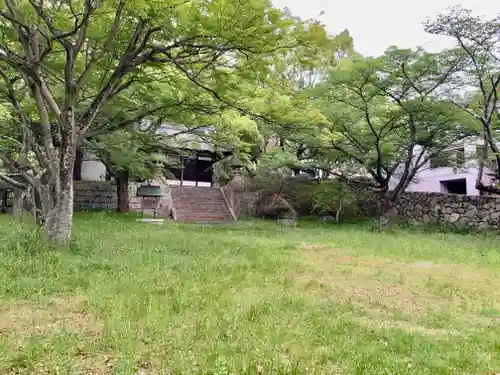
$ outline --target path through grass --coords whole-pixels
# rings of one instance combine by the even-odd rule
[[[309,224],[293,229],[283,229],[271,223],[242,222],[224,227],[138,224],[132,220],[98,214],[77,216],[75,233],[76,243],[69,251],[51,251],[43,248],[30,227],[12,223],[6,216],[0,218],[0,374],[214,374],[255,373],[371,374],[483,374],[500,369],[500,241],[493,236],[473,236],[403,232],[388,234],[373,233],[360,227],[313,226]]]

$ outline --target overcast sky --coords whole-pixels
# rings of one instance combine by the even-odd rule
[[[273,4],[278,8],[288,7],[293,14],[304,19],[319,18],[327,27],[330,32],[337,33],[347,28],[353,38],[356,51],[364,55],[375,56],[382,54],[387,47],[394,45],[403,48],[421,46],[430,51],[438,51],[444,48],[452,46],[449,40],[428,34],[423,31],[422,22],[428,16],[432,17],[437,14],[445,11],[450,6],[460,3],[463,7],[472,9],[475,13],[489,16],[500,13],[500,1],[495,0],[340,0],[272,0]],[[323,10],[324,14],[318,17]]]

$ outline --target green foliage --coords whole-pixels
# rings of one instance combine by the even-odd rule
[[[468,128],[463,125],[464,113],[450,103],[439,99],[439,93],[447,77],[452,73],[438,55],[434,55],[421,50],[414,51],[392,48],[379,58],[356,58],[342,61],[338,68],[331,71],[327,80],[312,90],[318,99],[317,101],[328,121],[319,125],[319,129],[309,141],[310,147],[314,147],[316,151],[315,158],[330,161],[332,167],[338,167],[340,172],[349,170],[349,175],[356,169],[358,175],[369,175],[378,189],[387,190],[390,179],[396,171],[400,171],[400,187],[404,188],[416,171],[424,165],[429,157],[438,154],[448,146],[468,135]]]
[[[319,181],[306,175],[294,176],[294,170],[306,170],[317,165],[312,161],[306,161],[300,160],[294,155],[277,148],[262,154],[252,174],[251,179],[252,188],[259,192],[260,198],[257,205],[258,216],[273,216],[265,213],[272,210],[268,208],[279,203],[280,209],[276,208],[277,211],[295,211],[302,215],[332,215],[337,218],[341,218],[345,215],[350,218],[364,217],[372,212],[366,210],[370,208],[370,202],[375,200],[374,193],[366,189],[352,187],[338,180],[329,180]]]
[[[466,165],[466,158],[465,151],[463,147],[459,147],[455,148],[451,148],[450,150],[446,150],[441,153],[437,156],[430,159],[430,168],[445,167],[449,167],[464,168]]]
[[[306,64],[308,59],[341,42],[328,37],[323,26],[315,22],[303,21],[286,12],[272,7],[270,2],[258,0],[244,1],[237,0],[221,1],[203,0],[186,2],[174,0],[160,2],[115,0],[98,3],[91,1],[75,0],[70,3],[60,2],[38,3],[27,1],[5,3],[0,19],[2,58],[1,70],[21,83],[15,91],[25,113],[38,122],[46,113],[56,129],[54,133],[67,134],[59,129],[58,119],[62,104],[75,108],[75,122],[70,125],[89,138],[104,134],[106,140],[111,133],[147,118],[159,123],[164,122],[189,126],[215,126],[213,137],[228,145],[238,144],[243,136],[253,139],[258,131],[254,119],[276,119],[295,107],[285,91],[278,94],[279,88],[274,82],[274,69],[282,60],[283,52],[298,58],[297,66]],[[30,53],[40,56],[40,70],[21,75],[20,66],[30,66]],[[49,90],[41,89],[47,106],[43,108],[34,105],[35,89],[42,81]],[[26,44],[28,25],[34,25],[32,38],[38,40],[35,45]]]
[[[96,141],[88,143],[89,149],[95,152],[113,174],[117,174],[125,171],[131,179],[140,181],[153,178],[156,173],[168,162],[167,158],[161,151],[161,144],[153,137],[146,133],[120,130],[117,130],[110,134],[97,137]]]
[[[379,196],[369,189],[354,185],[347,185],[347,184],[335,179],[320,181],[311,179],[310,177],[301,176],[290,178],[284,184],[283,194],[298,213],[302,216],[332,216],[340,221],[347,220],[357,220],[369,218],[378,213],[376,205]]]
[[[359,202],[359,198],[355,191],[345,184],[339,182],[335,183],[320,182],[314,191],[312,201],[312,209],[314,213],[325,215],[331,215],[335,216],[338,214],[340,219],[341,211],[346,207],[352,207],[354,204]]]
[[[12,108],[5,102],[0,102],[0,154],[8,155],[13,159],[17,161],[22,145],[22,131],[20,131],[20,126],[16,122],[15,114],[12,113]],[[0,159],[0,171],[9,167]],[[0,96],[2,92],[0,87]]]
[[[254,204],[254,215],[259,218],[268,219],[296,219],[297,215],[296,211],[293,207],[283,195],[278,193],[271,193],[265,190],[260,190],[258,198]]]
[[[297,160],[294,156],[279,149],[275,149],[261,155],[259,162],[252,173],[252,180],[253,188],[261,192],[265,195],[278,194],[282,192],[285,180],[293,175],[292,168],[297,165]]]
[[[262,154],[250,177],[250,188],[258,193],[258,197],[254,211],[256,216],[263,218],[273,219],[284,218],[294,218],[297,216],[295,210],[282,194],[286,186],[286,180],[291,177],[293,173],[291,168],[296,165],[296,160],[293,156],[279,149],[275,149],[267,153]]]

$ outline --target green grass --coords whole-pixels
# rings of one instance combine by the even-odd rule
[[[294,228],[282,228],[273,223],[241,222],[223,227],[166,224],[162,226],[136,223],[132,218],[86,213],[75,218],[75,244],[68,250],[49,250],[39,242],[36,231],[27,224],[18,224],[0,216],[0,374],[307,374],[486,374],[500,369],[500,240],[491,235],[467,235],[396,231],[392,233],[375,233],[361,226],[329,226],[306,223]]]

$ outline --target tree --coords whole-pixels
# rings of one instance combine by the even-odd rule
[[[344,61],[340,67],[332,71],[327,81],[319,86],[315,91],[324,114],[329,122],[324,124],[313,134],[308,134],[308,149],[315,151],[310,156],[330,161],[333,172],[338,178],[350,180],[368,177],[371,187],[379,191],[383,197],[385,217],[390,222],[393,204],[430,157],[437,155],[450,145],[467,135],[460,118],[461,112],[448,102],[439,100],[440,91],[453,69],[443,69],[447,65],[437,56],[421,50],[414,51],[392,48],[379,58],[357,58]]]
[[[500,14],[491,19],[474,16],[471,11],[455,5],[448,13],[438,15],[435,20],[428,20],[424,23],[426,31],[433,34],[448,36],[455,40],[456,46],[453,50],[442,52],[455,61],[454,64],[460,64],[460,69],[453,77],[454,82],[450,85],[458,87],[459,91],[450,100],[479,123],[485,140],[479,160],[478,175],[476,181],[476,188],[482,192],[500,193],[500,188],[496,186],[488,186],[483,183],[483,173],[485,164],[488,159],[488,151],[491,152],[496,165],[494,169],[496,182],[500,182],[500,145],[497,133],[500,116],[500,107],[498,102],[500,83],[500,41],[499,37],[500,29]]]
[[[117,185],[117,211],[124,213],[129,212],[129,180],[145,180],[153,178],[158,171],[165,164],[167,159],[161,151],[164,149],[154,136],[146,132],[117,130],[112,133],[96,137],[90,141],[86,141],[86,150],[95,154],[104,164],[108,172],[115,178]]]
[[[283,152],[279,149],[275,149],[264,154],[252,174],[252,183],[253,187],[258,193],[258,197],[254,205],[255,214],[260,217],[270,219],[278,219],[282,218],[293,219],[296,217],[296,213],[292,206],[283,196],[283,192],[285,185],[287,179],[291,177],[293,171],[287,166],[294,165],[297,161],[293,155]]]
[[[37,117],[34,122],[26,123],[23,131],[40,167],[40,175],[23,172],[23,176],[34,189],[39,198],[45,218],[45,232],[54,243],[66,244],[71,239],[73,203],[73,173],[76,150],[99,116],[114,100],[135,87],[152,85],[159,74],[184,77],[193,85],[203,89],[228,106],[235,107],[237,94],[231,91],[236,80],[249,82],[248,91],[268,64],[262,62],[261,56],[271,56],[283,48],[289,48],[309,41],[314,34],[314,28],[271,7],[267,1],[211,0],[190,1],[186,0],[168,0],[163,2],[112,0],[105,1],[85,0],[60,1],[56,0],[5,0],[0,15],[0,64],[7,76],[22,82],[29,94],[28,99],[17,95],[17,103],[35,106]]]
[[[28,106],[22,106],[17,92],[25,90],[24,84],[6,72],[0,69],[0,105],[2,121],[0,127],[0,179],[10,185],[14,190],[14,199],[13,212],[15,217],[22,213],[22,205],[25,192],[33,193],[30,198],[32,202],[36,202],[39,196],[35,194],[35,190],[30,188],[27,182],[32,181],[40,189],[39,183],[43,174],[36,160],[36,156],[41,150],[34,144],[34,140],[40,136],[38,123],[32,119],[32,108]],[[32,212],[39,223],[41,212],[34,207]]]
[[[302,47],[292,52],[284,51],[280,60],[278,60],[273,70],[274,79],[280,89],[274,99],[283,106],[275,106],[285,114],[279,117],[279,122],[265,124],[261,127],[265,140],[267,140],[259,152],[264,152],[265,147],[275,143],[284,151],[294,153],[298,159],[303,158],[306,145],[301,142],[301,134],[310,132],[318,122],[325,120],[313,102],[310,89],[324,80],[328,75],[329,70],[336,66],[343,59],[354,55],[352,38],[347,30],[337,35],[331,36],[325,34],[322,44],[312,46]],[[295,173],[299,170],[294,167]]]

